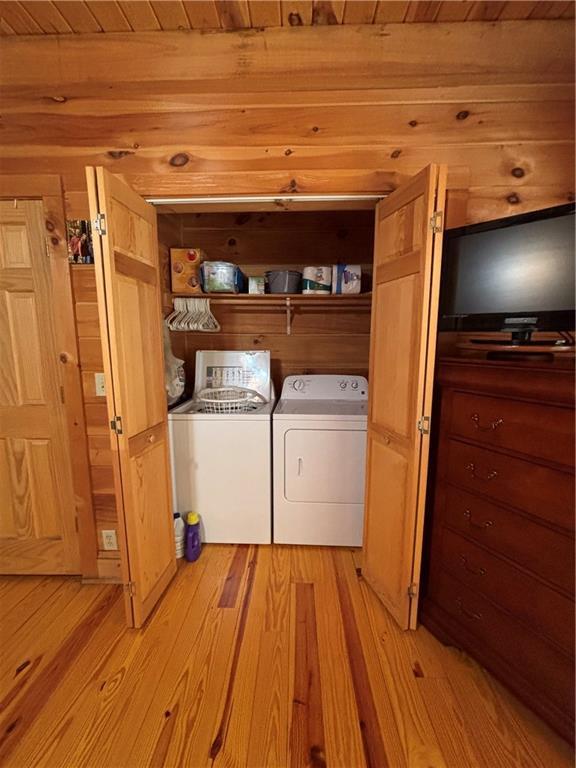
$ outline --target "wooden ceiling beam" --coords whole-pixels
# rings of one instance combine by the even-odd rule
[[[311,91],[345,83],[348,89],[429,87],[439,89],[449,86],[505,83],[572,82],[574,50],[573,25],[569,20],[491,23],[411,24],[386,25],[385,33],[377,26],[334,26],[302,28],[297,35],[285,28],[204,34],[200,32],[122,33],[111,35],[71,35],[24,38],[5,36],[0,54],[0,85],[29,85],[45,82],[53,95],[70,83],[103,83],[109,90],[116,83],[146,83],[143,94],[156,82],[185,83],[188,93],[230,91]],[[326,68],[326,55],[328,51],[338,51]],[[57,3],[60,8],[75,3]]]

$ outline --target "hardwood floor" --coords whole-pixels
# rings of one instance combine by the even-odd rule
[[[119,586],[85,586],[66,578],[13,577],[0,580],[0,604],[2,608],[0,667],[0,765],[13,767],[108,768],[163,766],[289,767],[448,768],[561,768],[573,765],[573,751],[466,656],[440,644],[423,628],[411,634],[399,631],[357,572],[354,552],[319,548],[224,546],[210,545],[196,564],[183,564],[155,613],[141,631],[125,629],[121,594]]]

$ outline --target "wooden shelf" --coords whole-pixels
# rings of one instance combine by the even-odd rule
[[[309,310],[314,313],[320,313],[324,311],[344,310],[350,313],[370,313],[372,293],[363,294],[333,295],[309,294],[311,295],[295,294],[199,294],[195,296],[184,296],[180,294],[172,294],[172,299],[179,298],[208,298],[214,308],[221,306],[230,306],[240,310],[244,309],[253,311],[258,308],[269,311],[286,313],[286,335],[292,335],[292,320],[295,313],[300,314]]]
[[[283,307],[288,303],[294,306],[324,305],[331,308],[344,305],[367,306],[371,305],[372,292],[358,294],[345,294],[337,295],[329,294],[325,295],[317,294],[306,295],[302,294],[225,294],[215,293],[190,296],[179,294],[172,294],[172,298],[208,298],[214,305],[221,304],[243,306],[241,305],[251,306],[258,305],[262,306],[279,305]]]

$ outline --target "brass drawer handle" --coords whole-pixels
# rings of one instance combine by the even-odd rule
[[[472,567],[468,564],[467,556],[461,554],[460,559],[461,563],[465,570],[473,575],[482,576],[486,574],[486,570],[484,568],[480,567],[476,569]]]
[[[478,612],[473,612],[466,609],[463,605],[461,598],[456,598],[456,605],[460,613],[461,613],[467,618],[473,620],[482,620],[482,614]]]
[[[477,473],[475,464],[472,461],[465,466],[465,469],[471,473],[472,477],[484,481],[489,481],[496,478],[498,476],[498,472],[495,470],[489,470],[487,475],[483,476]]]
[[[470,510],[466,509],[463,514],[467,520],[470,526],[475,528],[484,530],[490,527],[494,524],[492,520],[487,520],[482,523],[475,522],[472,517]]]
[[[471,420],[473,421],[475,429],[487,432],[494,431],[504,423],[503,419],[501,418],[496,419],[490,422],[488,426],[484,426],[480,424],[480,417],[478,413],[473,413],[471,416]]]

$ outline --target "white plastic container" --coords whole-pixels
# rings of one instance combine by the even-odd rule
[[[185,551],[185,534],[186,528],[185,523],[180,514],[175,512],[174,515],[174,530],[176,550],[176,558],[179,559],[184,557]]]
[[[330,294],[332,282],[332,268],[323,266],[308,266],[303,269],[302,290],[302,294]]]
[[[332,294],[359,294],[361,291],[361,265],[338,264],[333,266],[332,271]]]

